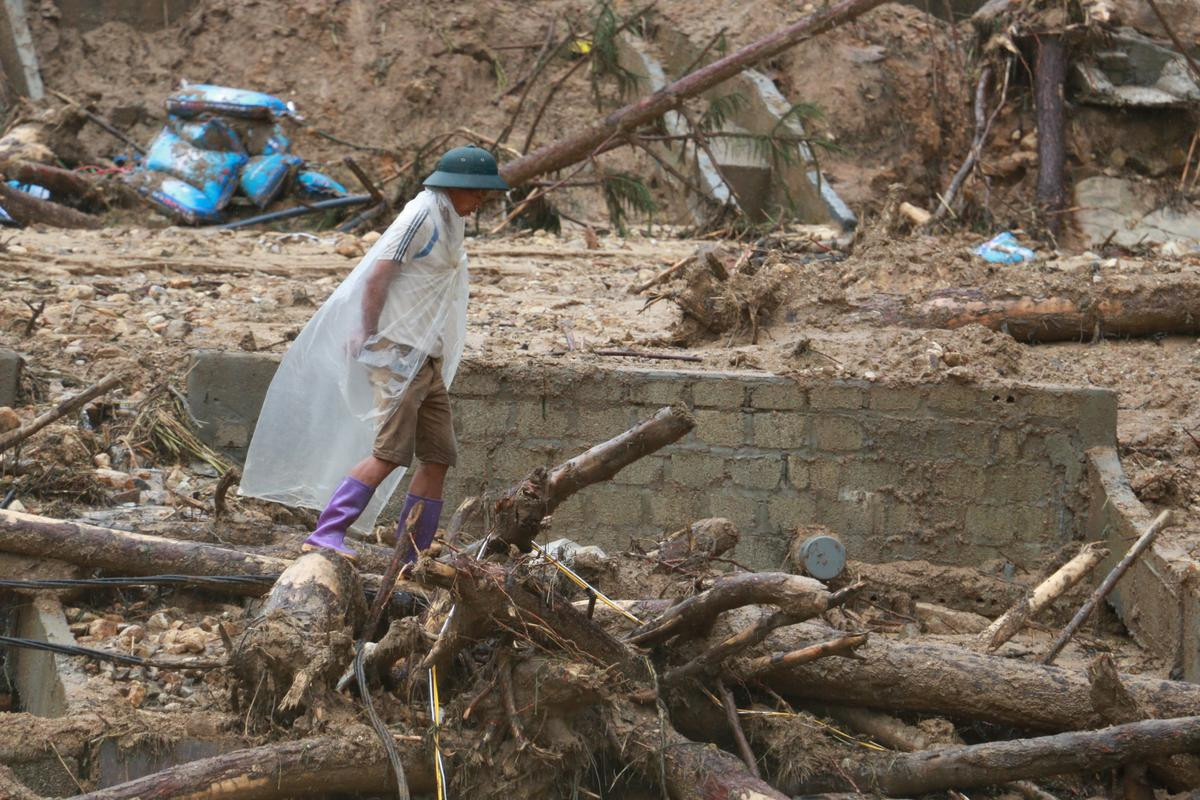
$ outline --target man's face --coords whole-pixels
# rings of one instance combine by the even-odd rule
[[[451,201],[457,213],[461,216],[469,216],[481,208],[490,198],[492,192],[484,189],[465,189],[458,188],[448,190]]]

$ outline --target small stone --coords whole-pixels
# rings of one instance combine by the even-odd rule
[[[171,622],[168,616],[164,612],[160,611],[152,615],[148,620],[146,624],[149,629],[154,630],[164,630],[170,627]]]
[[[90,285],[83,284],[79,285],[69,285],[62,290],[62,298],[66,300],[88,300],[94,298],[95,294],[95,288]]]
[[[119,633],[119,639],[131,642],[138,642],[145,638],[145,630],[142,626],[134,624],[130,624],[121,629]]]
[[[127,701],[135,708],[140,707],[145,700],[147,695],[147,689],[144,684],[135,681],[130,684],[125,696]]]
[[[207,643],[207,635],[197,627],[178,631],[173,643],[167,647],[169,653],[179,654],[190,653],[204,653]]]
[[[192,326],[188,321],[180,319],[173,319],[168,322],[163,332],[164,338],[170,341],[179,341],[184,339],[192,330]]]
[[[134,488],[133,478],[126,473],[106,468],[98,468],[94,470],[93,474],[97,482],[105,486],[116,489],[129,489]]]
[[[21,421],[19,416],[10,406],[0,406],[0,434],[20,427]]]
[[[365,251],[362,242],[356,237],[349,235],[341,238],[335,247],[335,252],[347,258],[354,258],[361,257]]]
[[[93,621],[88,627],[88,635],[98,639],[105,639],[116,635],[118,631],[118,623],[110,619],[101,618]]]
[[[381,233],[378,231],[370,231],[361,236],[361,242],[365,245],[372,245],[381,237]]]

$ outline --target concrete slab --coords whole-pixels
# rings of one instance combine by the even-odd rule
[[[197,351],[193,356],[187,379],[187,395],[190,412],[201,425],[199,436],[206,444],[238,458],[243,458],[254,430],[265,395],[278,365],[278,357],[258,354],[216,351]]]
[[[85,685],[86,679],[76,668],[69,657],[36,650],[15,648],[10,652],[13,679],[18,691],[22,710],[41,717],[61,717],[70,712],[74,699]],[[43,594],[35,597],[18,611],[17,636],[55,644],[75,646],[76,642],[68,627],[61,603],[54,597]]]
[[[19,385],[23,362],[22,358],[16,353],[10,350],[0,349],[0,406],[16,406],[19,393]]]

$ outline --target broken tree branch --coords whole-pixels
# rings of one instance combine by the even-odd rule
[[[1090,614],[1097,604],[1105,598],[1128,569],[1153,541],[1161,530],[1174,524],[1170,510],[1165,510],[1156,517],[1122,559],[1110,572],[1060,634],[1042,661],[1043,664],[1052,664],[1058,654]]]
[[[759,680],[769,673],[808,663],[830,656],[841,656],[847,658],[858,658],[854,651],[859,647],[865,645],[868,639],[868,633],[857,633],[784,653],[778,653],[753,659],[746,664],[741,674],[745,680]]]
[[[1087,770],[1097,770],[1152,757],[1188,752],[1200,748],[1200,717],[1190,716],[1176,719],[1144,721],[1097,730],[949,748],[905,754],[888,754],[885,758],[867,759],[859,763],[843,762],[838,770],[799,781],[799,785],[786,787],[789,794],[830,791],[876,791],[891,795],[917,795],[941,790],[983,787],[1014,780],[1036,778]]]
[[[761,777],[753,751],[750,746],[738,716],[738,710],[734,696],[724,681],[718,681],[718,688],[724,710],[736,743],[739,753],[747,768],[754,777],[761,779]]]
[[[1036,104],[1038,167],[1036,196],[1039,220],[1055,238],[1063,230],[1063,211],[1066,207],[1065,168],[1066,159],[1065,130],[1066,120],[1064,94],[1067,66],[1066,46],[1061,34],[1040,34],[1036,42],[1035,84]]]
[[[505,164],[501,169],[501,174],[511,186],[518,186],[538,175],[558,170],[584,159],[615,133],[633,130],[662,116],[665,112],[676,109],[682,99],[696,95],[767,59],[775,56],[806,39],[820,34],[858,17],[881,4],[884,0],[842,0],[710,64],[633,103],[614,111],[576,135],[564,138]]]
[[[110,376],[79,393],[58,403],[55,407],[42,414],[27,424],[0,436],[0,453],[25,440],[58,419],[77,410],[90,401],[107,393],[119,385],[126,375],[118,373]]]
[[[1087,543],[1076,556],[1041,583],[1028,595],[1007,611],[979,635],[979,643],[987,650],[995,650],[1019,631],[1029,619],[1034,617],[1068,591],[1109,555],[1109,550],[1099,542]]]
[[[940,203],[933,213],[929,221],[936,222],[943,218],[952,205],[965,180],[971,173],[980,158],[982,150],[995,119],[1004,104],[1007,92],[1009,67],[1006,62],[1005,74],[1001,96],[993,112],[989,115],[986,110],[987,88],[992,76],[992,67],[986,66],[981,74],[976,87],[974,107],[975,125],[975,135],[967,157],[951,181]]]
[[[784,573],[739,573],[718,578],[710,589],[680,601],[654,620],[633,631],[627,638],[630,643],[645,647],[657,644],[677,635],[687,637],[707,629],[719,614],[734,608],[751,605],[772,605],[795,617],[797,622],[814,617],[842,602],[858,590],[858,586],[832,593],[820,582],[812,578]]]
[[[573,494],[590,485],[610,479],[626,466],[682,437],[694,427],[695,421],[687,410],[679,406],[660,409],[654,416],[606,442],[599,444],[550,470],[538,467],[520,484],[507,491],[496,503],[495,522],[487,552],[498,552],[510,545],[523,552],[529,552],[533,540],[541,529],[542,519]]]

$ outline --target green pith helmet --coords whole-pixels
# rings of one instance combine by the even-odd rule
[[[496,160],[488,150],[472,145],[452,149],[445,153],[438,162],[436,170],[423,182],[426,187],[498,190],[503,191],[510,188],[503,178],[499,176]]]

